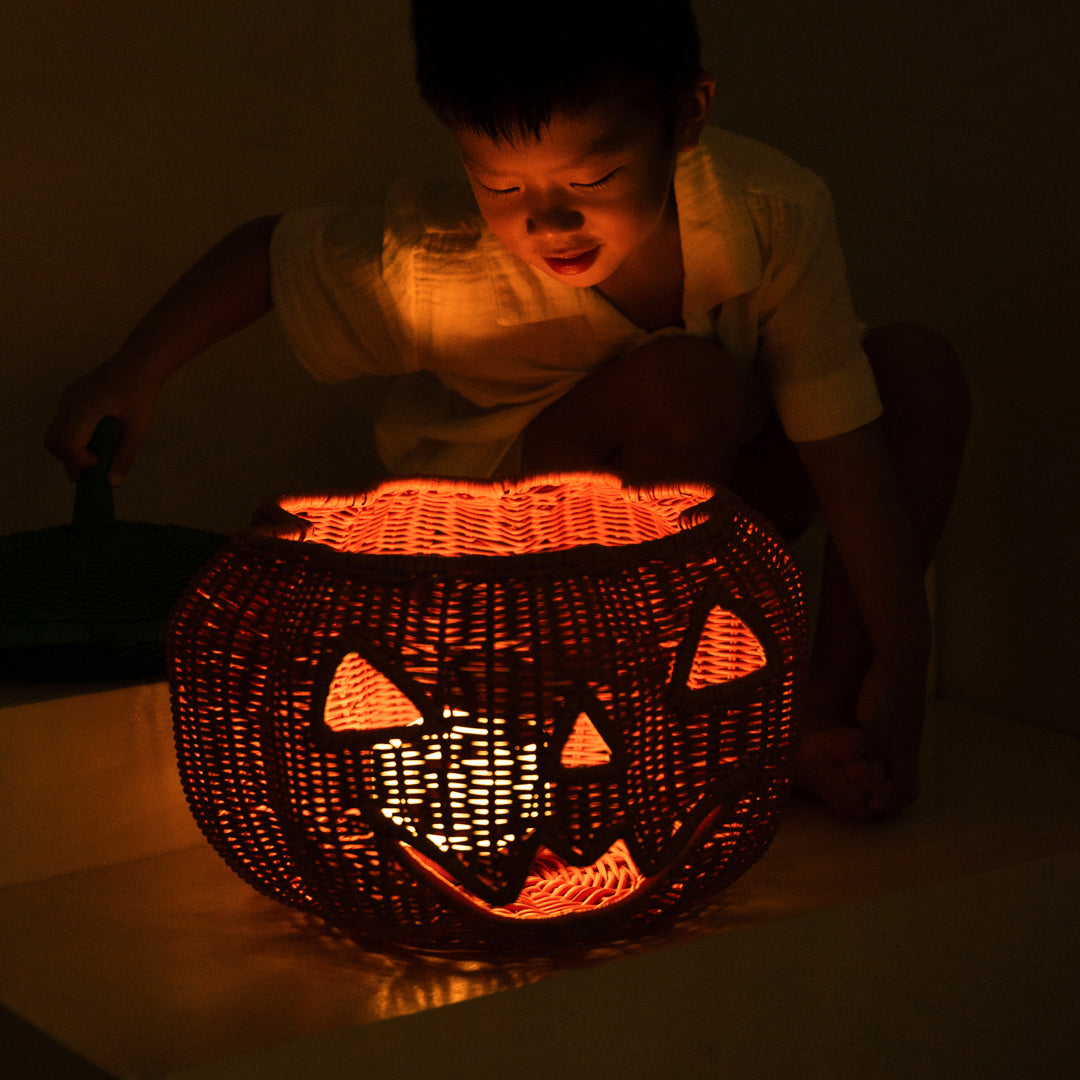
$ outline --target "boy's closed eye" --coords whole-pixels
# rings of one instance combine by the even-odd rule
[[[598,191],[602,189],[624,168],[620,165],[595,181],[585,182],[574,181],[567,184],[571,189],[579,191]],[[484,192],[495,197],[503,197],[513,195],[520,190],[518,186],[511,186],[503,188],[492,187],[477,178],[477,183]]]
[[[621,172],[623,167],[619,166],[597,180],[592,182],[584,183],[571,183],[571,187],[578,190],[599,190],[606,186],[611,179]]]

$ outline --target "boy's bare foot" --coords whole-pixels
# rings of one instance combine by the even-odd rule
[[[798,790],[820,801],[840,815],[859,819],[885,815],[893,812],[893,786],[882,763],[870,758],[868,740],[864,732],[856,727],[827,727],[804,732],[800,737],[795,759],[794,782]]]

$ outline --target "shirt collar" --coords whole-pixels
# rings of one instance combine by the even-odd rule
[[[738,179],[719,151],[720,131],[707,128],[698,146],[681,154],[676,165],[675,183],[684,269],[684,316],[689,330],[722,303],[755,287],[761,280],[762,262],[756,234]],[[581,315],[595,296],[594,291],[563,286],[510,253],[484,223],[479,241],[488,269],[500,326],[511,326]]]
[[[719,143],[723,133],[707,127],[697,146],[681,155],[677,167],[675,181],[684,267],[684,313],[689,328],[692,317],[705,315],[726,301],[756,287],[761,282],[762,264],[757,237],[741,185],[720,151]]]

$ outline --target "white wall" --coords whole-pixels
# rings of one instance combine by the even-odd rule
[[[948,334],[967,360],[978,412],[961,493],[939,564],[940,680],[944,694],[1028,718],[1079,727],[1069,675],[1077,648],[1076,470],[1077,326],[1077,10],[1068,0],[724,0],[698,0],[707,60],[719,78],[718,122],[773,143],[827,176],[836,196],[858,307],[868,320],[907,318],[928,322]],[[450,164],[447,142],[414,93],[405,0],[236,0],[226,4],[205,0],[38,0],[0,15],[0,417],[7,443],[0,472],[0,533],[52,524],[65,518],[71,490],[39,444],[58,392],[68,379],[109,353],[174,275],[242,219],[292,206],[365,198],[402,173]],[[241,524],[264,495],[283,488],[349,486],[372,461],[363,415],[352,416],[366,389],[327,392],[296,370],[269,320],[219,347],[169,385],[151,441],[118,500],[122,516],[226,529]]]

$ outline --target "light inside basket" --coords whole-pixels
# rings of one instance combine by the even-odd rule
[[[617,840],[598,858],[586,866],[574,866],[543,846],[538,849],[521,890],[509,904],[491,905],[464,888],[450,873],[411,844],[399,843],[404,854],[424,872],[463,901],[499,919],[539,919],[594,912],[630,898],[647,883],[622,840]],[[449,774],[451,789],[458,791],[447,807],[447,831],[427,832],[425,838],[441,851],[449,854],[505,847],[518,837],[498,830],[506,824],[505,812],[517,798],[524,800],[525,816],[541,822],[543,801],[537,794],[552,787],[535,773],[538,747],[534,744],[518,748],[516,758],[527,766],[518,783],[499,790],[500,763],[511,756],[509,745],[496,743],[492,748],[494,768],[483,757],[462,762],[467,771]],[[441,754],[398,757],[404,751],[400,739],[372,747],[387,765],[386,776],[391,789],[398,792],[381,812],[396,825],[408,828],[408,805],[432,798],[421,784],[439,780],[434,772],[423,773],[425,766],[440,762]],[[560,756],[564,768],[585,768],[609,762],[612,751],[585,715],[578,717]],[[476,736],[499,728],[499,722],[482,721],[480,728],[463,721],[452,725],[453,736]],[[408,787],[407,777],[414,779],[414,786]]]

